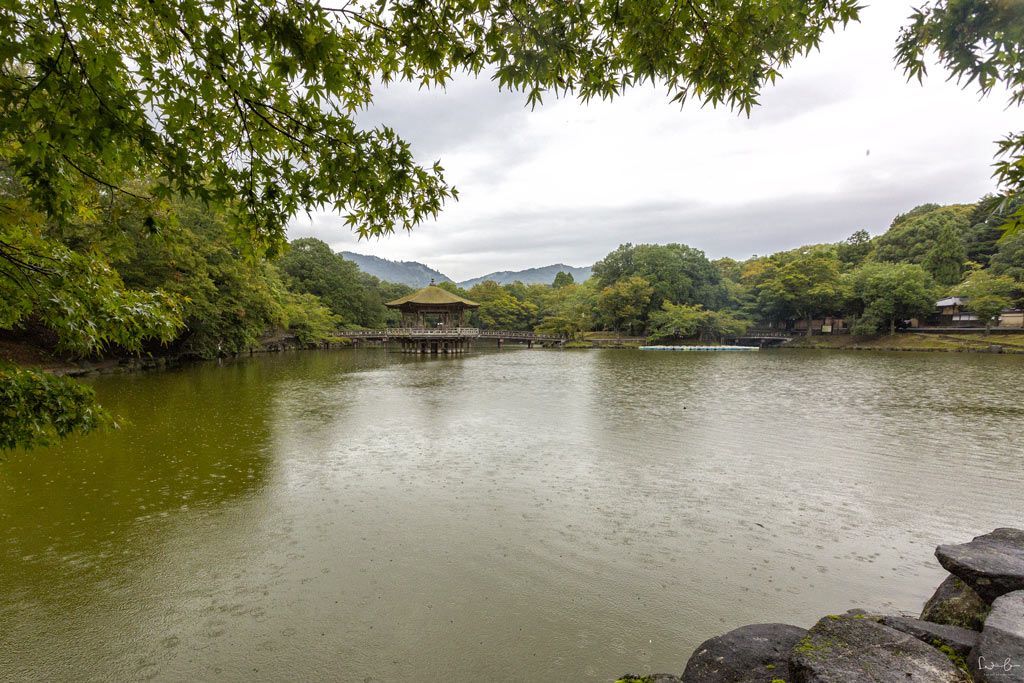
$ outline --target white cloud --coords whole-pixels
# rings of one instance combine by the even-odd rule
[[[677,108],[659,89],[641,88],[614,102],[584,105],[572,100],[551,101],[533,113],[524,107],[522,94],[499,93],[490,81],[462,79],[443,92],[425,92],[404,84],[381,91],[366,124],[388,123],[410,141],[423,163],[439,158],[463,196],[436,220],[408,234],[357,243],[336,215],[324,214],[293,222],[291,237],[314,234],[335,246],[394,259],[423,261],[458,280],[500,269],[516,269],[558,262],[586,265],[625,241],[685,242],[716,256],[743,256],[845,237],[860,227],[882,232],[895,214],[927,200],[942,203],[971,201],[994,188],[990,178],[994,141],[1015,128],[1017,111],[1007,109],[1001,92],[979,101],[975,90],[961,90],[936,69],[924,85],[906,82],[893,63],[894,41],[912,3],[900,1],[874,4],[863,12],[863,22],[823,41],[822,50],[798,61],[778,84],[764,93],[761,106],[747,119],[724,109]]]

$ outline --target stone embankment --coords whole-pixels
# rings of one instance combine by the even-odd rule
[[[962,544],[939,546],[934,554],[949,574],[925,605],[919,617],[874,614],[859,610],[823,617],[808,630],[787,624],[757,624],[740,628],[703,642],[689,659],[682,674],[628,675],[618,680],[622,683],[1024,683],[1024,530],[1001,528]]]

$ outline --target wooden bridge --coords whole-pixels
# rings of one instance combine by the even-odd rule
[[[473,340],[484,339],[494,340],[501,349],[506,342],[525,343],[529,349],[536,343],[542,345],[562,345],[567,341],[567,337],[526,331],[484,329],[468,327],[440,327],[405,327],[380,329],[340,330],[337,335],[355,340],[364,340],[387,344],[393,342],[399,344],[402,351],[413,353],[443,354],[464,352],[469,349]]]
[[[755,343],[759,346],[773,346],[780,345],[798,336],[795,331],[770,328],[750,328],[742,334],[738,335],[732,339],[738,342]]]

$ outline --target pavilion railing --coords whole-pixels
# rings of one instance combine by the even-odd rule
[[[480,337],[480,330],[476,328],[455,328],[433,327],[431,328],[391,328],[371,330],[348,330],[340,331],[339,335],[351,338],[359,338],[406,337],[410,336],[423,337]]]
[[[341,336],[352,338],[432,337],[491,338],[517,340],[544,340],[561,341],[565,338],[559,335],[539,334],[531,331],[519,330],[491,330],[467,327],[457,328],[434,327],[428,328],[413,328],[392,328],[368,330],[344,330],[337,332]]]

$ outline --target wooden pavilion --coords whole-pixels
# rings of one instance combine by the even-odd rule
[[[470,349],[472,339],[480,334],[476,328],[466,327],[466,310],[478,308],[479,304],[456,295],[436,285],[432,279],[430,285],[404,297],[385,303],[387,307],[399,310],[402,315],[401,328],[395,330],[393,335],[401,344],[403,351],[413,353],[463,353]]]

